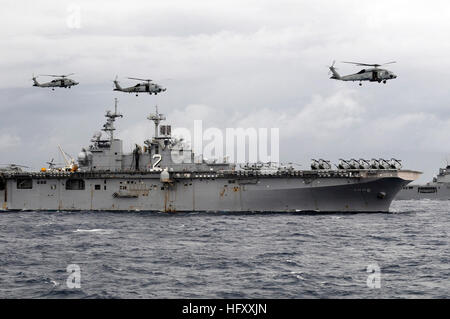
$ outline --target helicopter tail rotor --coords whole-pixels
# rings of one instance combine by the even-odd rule
[[[117,74],[113,82],[114,84],[114,90],[117,91],[122,91],[122,87],[120,86],[118,80],[117,82],[118,77]]]
[[[328,75],[331,75],[332,74],[331,69],[333,66],[333,69],[336,62],[334,59],[331,65],[332,66],[327,66],[329,65],[325,66],[329,69]],[[335,70],[337,69],[336,67]]]
[[[54,168],[56,164],[54,162],[54,158],[52,158],[51,161],[45,163],[49,164],[48,165],[50,169]]]
[[[332,74],[331,79],[341,79],[341,77],[337,71],[336,72],[337,68],[334,67],[336,61],[333,61],[332,65],[330,66],[329,67],[329,75]]]
[[[33,72],[32,77],[32,79],[31,79],[33,82],[33,86],[38,86],[40,85],[37,80],[37,78],[34,74]]]

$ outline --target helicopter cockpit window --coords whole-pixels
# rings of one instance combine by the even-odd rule
[[[140,85],[141,84],[136,84],[135,87],[139,87]]]
[[[366,72],[366,70],[364,69],[360,71],[356,74],[362,74]]]

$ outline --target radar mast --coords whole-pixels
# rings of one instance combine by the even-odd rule
[[[155,109],[156,107],[156,111],[153,115],[153,113],[148,116],[147,119],[153,121],[155,125],[155,131],[154,138],[158,138],[158,130],[160,122],[167,119],[166,118],[165,115],[158,113],[158,107],[156,104]]]
[[[114,131],[116,130],[114,126],[115,119],[119,117],[123,117],[123,115],[117,112],[117,108],[118,100],[119,99],[115,98],[115,109],[114,113],[108,110],[105,115],[107,119],[106,123],[103,125],[103,129],[102,130],[109,134],[111,143],[114,139]]]

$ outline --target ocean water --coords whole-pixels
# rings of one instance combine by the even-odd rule
[[[415,298],[448,298],[450,291],[450,251],[449,247],[450,201],[397,201],[392,204],[390,214],[300,214],[180,213],[172,214],[148,212],[12,212],[0,213],[0,298]],[[79,272],[69,273],[67,267],[79,267]]]

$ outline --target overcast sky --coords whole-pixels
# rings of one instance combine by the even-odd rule
[[[428,182],[449,157],[450,102],[450,1],[334,1],[261,1],[230,0],[224,1],[148,1],[3,1],[0,16],[0,164],[13,162],[39,168],[52,158],[58,159],[58,143],[74,157],[104,122],[104,111],[113,107],[115,97],[119,97],[119,109],[126,117],[117,121],[118,135],[126,140],[125,150],[151,136],[154,127],[145,118],[156,103],[174,126],[191,127],[194,119],[202,119],[204,127],[280,127],[280,159],[285,162],[296,161],[308,167],[310,158],[325,158],[336,162],[340,158],[401,158],[405,167],[424,171],[421,182]],[[367,83],[360,87],[355,83],[330,80],[327,67],[334,59],[341,75],[356,72],[359,68],[339,62],[348,60],[370,63],[398,62],[388,66],[399,77],[387,84]],[[153,78],[168,88],[159,96],[136,96],[112,91],[112,81],[117,74],[123,86],[134,84],[127,76]],[[80,85],[71,89],[50,90],[32,87],[31,74],[63,74],[73,72]],[[74,16],[79,8],[80,20]]]

